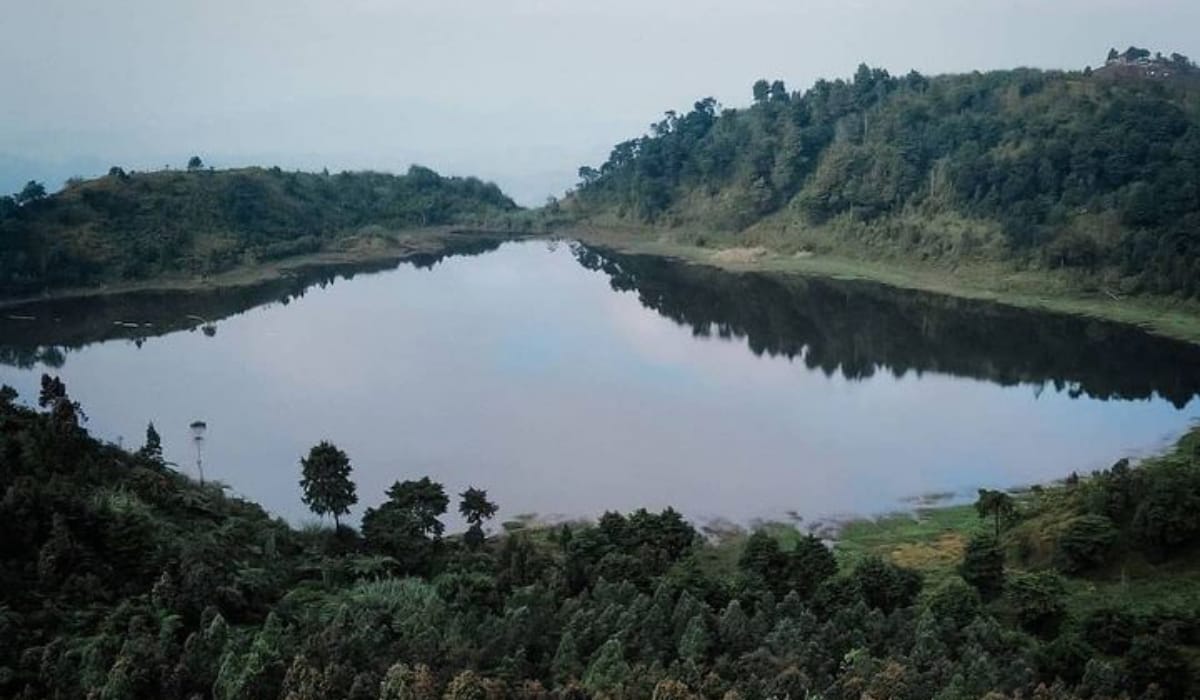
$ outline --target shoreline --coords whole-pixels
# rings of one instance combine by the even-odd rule
[[[480,239],[535,237],[527,234],[451,228],[435,228],[400,231],[365,241],[351,241],[342,249],[334,249],[252,265],[243,265],[211,275],[171,275],[142,280],[89,287],[76,287],[51,290],[38,295],[0,297],[0,311],[53,301],[86,299],[137,293],[178,292],[203,292],[254,286],[286,278],[308,268],[350,266],[377,264],[399,264],[416,256],[447,252],[453,242]]]
[[[759,247],[709,247],[682,242],[665,231],[652,229],[564,226],[541,232],[489,231],[446,227],[400,231],[366,240],[349,240],[340,248],[253,265],[244,265],[212,275],[174,275],[130,282],[55,290],[36,295],[0,298],[0,311],[51,301],[92,298],[143,292],[197,292],[246,287],[282,279],[308,267],[398,264],[418,255],[444,253],[454,241],[491,238],[512,239],[562,238],[630,254],[657,256],[689,264],[708,266],[736,273],[755,273],[869,282],[957,298],[995,303],[1017,308],[1082,317],[1134,326],[1154,335],[1200,345],[1200,303],[1160,297],[1109,297],[1075,288],[1061,276],[1040,272],[1018,271],[1000,264],[969,263],[951,269],[900,261],[876,262],[832,255],[786,254]]]
[[[754,272],[780,275],[865,281],[970,300],[986,301],[1013,307],[1076,316],[1136,326],[1154,335],[1200,345],[1200,303],[1157,297],[1137,297],[1111,298],[1070,287],[1064,277],[1046,273],[1014,270],[999,264],[972,263],[949,269],[897,261],[878,262],[828,255],[778,253],[762,247],[704,247],[679,241],[667,232],[651,229],[637,231],[599,227],[565,227],[556,234],[627,254],[660,256],[690,264],[705,265],[733,272]]]

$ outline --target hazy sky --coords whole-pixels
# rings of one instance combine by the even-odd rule
[[[0,192],[13,190],[33,176],[56,188],[67,175],[98,175],[114,163],[138,169],[182,164],[195,152],[211,165],[276,164],[289,168],[402,170],[415,161],[449,174],[474,174],[495,181],[523,204],[536,204],[572,185],[579,164],[601,162],[612,144],[640,133],[666,109],[687,109],[696,99],[710,94],[729,107],[748,103],[751,83],[758,77],[782,78],[795,90],[821,77],[849,76],[861,61],[899,73],[913,69],[931,73],[1022,66],[1079,68],[1100,63],[1109,46],[1136,45],[1200,56],[1200,3],[1195,0],[728,0],[559,0],[391,0],[38,0],[4,3],[0,34]]]

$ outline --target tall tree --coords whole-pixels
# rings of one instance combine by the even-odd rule
[[[349,512],[349,508],[357,502],[355,483],[349,478],[352,470],[348,455],[328,441],[322,441],[311,449],[307,457],[301,458],[302,476],[300,483],[303,490],[302,500],[315,513],[320,516],[331,514],[335,523],[335,529],[340,527],[339,517]]]
[[[469,527],[464,537],[465,542],[472,548],[478,547],[484,540],[483,521],[492,518],[499,509],[496,504],[488,500],[486,490],[470,487],[460,494],[459,512],[468,523]]]
[[[203,167],[203,163],[200,157],[193,155],[189,160],[187,164],[187,169],[190,171],[195,171],[200,169]]]

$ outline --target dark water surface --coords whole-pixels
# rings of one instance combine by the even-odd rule
[[[198,418],[208,422],[205,474],[294,521],[309,517],[299,499],[298,459],[316,440],[331,439],[351,455],[362,506],[376,504],[392,481],[430,475],[456,493],[471,484],[488,489],[508,518],[520,513],[576,516],[672,504],[694,518],[781,518],[794,511],[808,518],[894,509],[911,496],[1046,481],[1161,448],[1200,415],[1200,348],[1115,325],[856,283],[741,274],[540,241],[467,244],[458,256],[430,258],[346,280],[347,271],[313,270],[259,287],[203,293],[138,294],[0,310],[0,379],[32,401],[41,372],[57,372],[92,418],[87,427],[100,436],[137,447],[150,419],[163,435],[167,458],[190,468],[195,462],[187,425]]]

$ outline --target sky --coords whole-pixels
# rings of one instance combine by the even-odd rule
[[[193,153],[217,168],[256,164],[308,170],[372,169],[398,172],[417,162],[446,174],[475,175],[495,182],[523,205],[536,205],[574,185],[579,165],[602,163],[613,144],[642,133],[667,109],[686,110],[698,99],[710,95],[726,106],[745,105],[756,78],[782,79],[795,91],[821,78],[849,77],[861,62],[902,74],[913,68],[927,74],[1026,66],[1076,69],[1101,63],[1108,48],[1132,45],[1200,57],[1200,2],[1189,0],[606,0],[322,0],[3,0],[0,42],[0,192],[13,191],[31,177],[57,189],[66,177],[102,175],[112,164],[134,169],[182,167]]]

